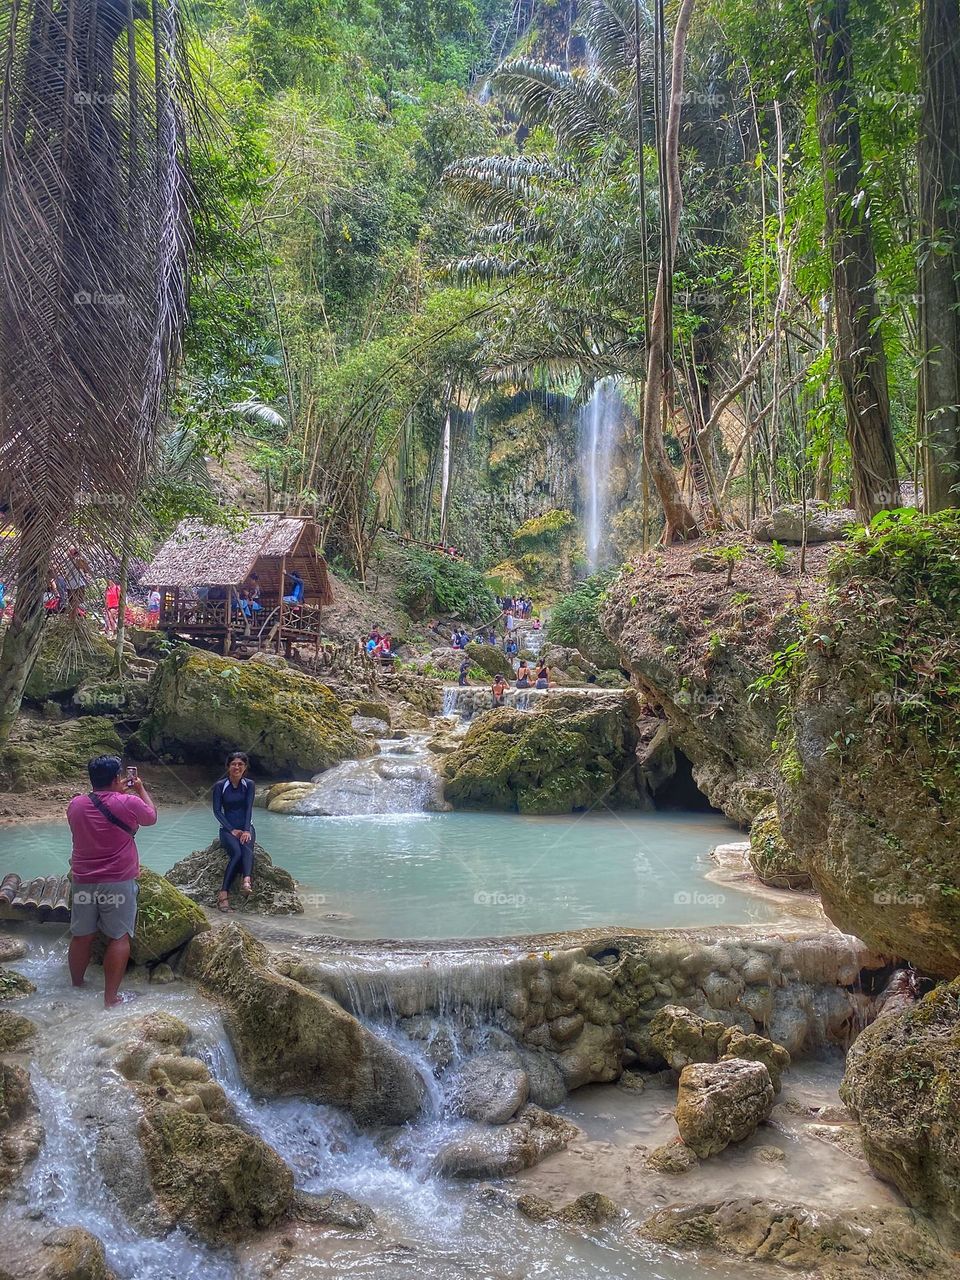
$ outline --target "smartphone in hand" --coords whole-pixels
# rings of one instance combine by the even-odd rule
[[[137,768],[134,766],[128,766],[125,771],[126,785],[128,789],[132,789],[137,780],[138,774]]]

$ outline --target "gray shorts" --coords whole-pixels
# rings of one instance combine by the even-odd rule
[[[134,936],[137,906],[138,884],[136,880],[128,880],[123,882],[80,884],[73,886],[70,931],[73,936],[88,936],[99,931],[111,939],[118,939],[126,935]]]

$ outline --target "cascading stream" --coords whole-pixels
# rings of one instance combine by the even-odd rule
[[[585,537],[588,567],[591,573],[595,573],[608,558],[606,551],[609,538],[609,479],[615,450],[619,437],[621,423],[622,401],[615,378],[605,378],[596,384],[590,400],[582,411],[583,460],[586,488],[585,517]]]

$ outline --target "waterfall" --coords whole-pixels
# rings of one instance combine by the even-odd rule
[[[596,384],[590,400],[582,412],[583,456],[586,487],[585,520],[585,538],[589,572],[594,573],[607,558],[609,539],[609,480],[615,446],[619,437],[622,403],[615,378],[605,378]]]

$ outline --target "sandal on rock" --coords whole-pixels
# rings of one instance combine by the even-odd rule
[[[229,895],[227,891],[221,889],[217,896],[217,909],[222,912],[227,913],[233,910],[229,902]]]
[[[242,881],[241,892],[244,896],[250,896],[253,892],[252,885],[250,877],[244,877]]]

